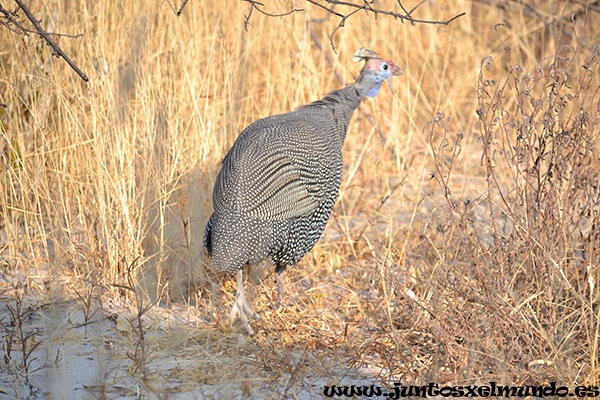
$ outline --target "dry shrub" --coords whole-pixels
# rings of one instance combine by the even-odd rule
[[[429,306],[436,320],[432,325],[444,344],[449,368],[464,379],[489,379],[525,384],[540,384],[554,379],[567,384],[598,383],[598,332],[600,321],[597,284],[600,277],[598,247],[598,219],[600,204],[598,150],[600,107],[598,46],[587,52],[566,46],[528,71],[512,61],[510,47],[505,45],[505,55],[498,61],[486,56],[481,63],[477,89],[478,141],[481,147],[481,165],[485,172],[478,199],[462,199],[453,193],[451,176],[461,154],[463,133],[450,134],[450,119],[439,114],[426,128],[434,154],[437,180],[446,196],[449,223],[442,227],[441,239],[450,245],[444,246],[438,263],[425,278],[433,297]],[[494,69],[494,62],[505,64]]]

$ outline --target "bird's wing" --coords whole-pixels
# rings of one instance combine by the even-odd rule
[[[213,202],[216,211],[231,209],[253,218],[275,221],[289,219],[310,214],[317,209],[322,201],[323,173],[316,154],[301,147],[289,140],[285,130],[270,126],[241,135],[225,158],[213,192]]]

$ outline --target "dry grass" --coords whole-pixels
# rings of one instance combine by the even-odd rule
[[[337,23],[314,8],[279,19],[254,14],[250,31],[242,29],[246,7],[236,0],[212,7],[201,1],[191,1],[180,18],[159,2],[46,1],[30,3],[50,31],[84,35],[82,40],[61,39],[61,45],[91,79],[85,84],[35,36],[21,37],[0,29],[0,41],[7,44],[0,55],[0,109],[0,253],[2,313],[3,358],[0,374],[9,380],[0,389],[10,396],[72,396],[74,388],[65,383],[41,391],[32,377],[60,380],[67,352],[86,352],[84,345],[92,346],[90,369],[99,371],[85,389],[97,397],[145,394],[166,398],[186,390],[211,389],[196,396],[278,398],[318,393],[320,385],[363,379],[384,384],[442,382],[465,384],[493,381],[520,386],[556,381],[567,386],[599,384],[599,175],[600,62],[596,46],[600,14],[576,2],[531,2],[533,8],[510,2],[445,1],[425,4],[420,10],[422,18],[443,19],[464,11],[468,14],[449,26],[414,25],[357,13],[335,37],[338,55],[318,46],[310,31],[324,44]],[[394,81],[395,97],[385,88],[375,100],[366,100],[352,121],[344,149],[345,171],[339,200],[322,239],[288,275],[286,307],[273,312],[275,282],[271,268],[254,270],[249,295],[262,320],[254,323],[257,334],[250,339],[226,321],[234,290],[233,281],[212,274],[201,248],[203,229],[211,210],[211,190],[222,158],[241,130],[256,118],[284,112],[316,99],[341,85],[334,70],[350,83],[361,67],[350,60],[358,47],[371,48],[400,65],[405,75]],[[286,10],[290,4],[277,0],[272,10]]]

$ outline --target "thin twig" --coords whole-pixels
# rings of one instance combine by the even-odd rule
[[[0,13],[4,14],[3,16],[3,20],[0,20],[0,24],[4,25],[7,28],[11,31],[15,33],[20,34],[23,32],[27,32],[26,28],[21,25],[22,21],[18,21],[16,18],[17,16],[16,11],[9,11],[3,8],[0,3]],[[13,24],[18,30],[12,27]]]
[[[338,29],[344,27],[345,23],[346,20],[354,14],[361,10],[360,9],[356,9],[350,13],[346,16],[343,17],[338,25],[333,31],[330,36],[330,43],[333,51],[337,54],[333,40],[333,38]]]
[[[401,1],[399,0],[397,0],[398,3],[400,7],[408,18],[409,18],[410,22],[414,25],[415,23],[412,18],[410,14],[412,13],[412,11],[410,12],[407,11],[404,7]]]
[[[426,0],[421,0],[418,4],[411,9],[407,14],[408,15],[412,14],[414,11],[424,3],[425,3]]]
[[[292,4],[291,10],[287,12],[278,14],[274,14],[268,13],[260,9],[259,6],[264,6],[264,4],[260,2],[253,0],[242,0],[243,2],[247,2],[251,4],[251,7],[249,13],[245,18],[244,25],[246,31],[248,30],[248,26],[252,26],[250,20],[253,10],[255,9],[262,14],[266,16],[273,17],[281,17],[289,15],[293,13],[298,12],[304,11],[304,9],[294,9]]]
[[[345,82],[341,73],[335,66],[334,60],[332,58],[324,49],[322,43],[312,25],[311,24],[310,31],[311,37],[319,49],[324,53],[326,60],[334,70],[335,75],[340,84],[344,85]]]

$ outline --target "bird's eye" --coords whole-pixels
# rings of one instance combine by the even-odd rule
[[[386,71],[388,70],[389,66],[388,64],[384,63],[382,65],[382,69]]]

